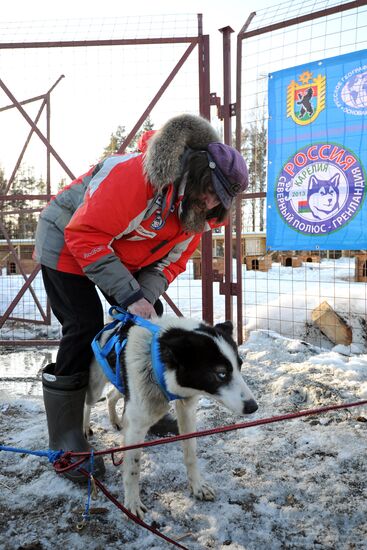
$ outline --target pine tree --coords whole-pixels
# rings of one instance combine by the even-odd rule
[[[66,178],[60,178],[62,179],[58,182],[57,191],[61,191],[67,184],[67,182]]]
[[[119,125],[114,133],[111,133],[110,142],[104,150],[102,157],[103,158],[116,154],[122,144],[125,140],[127,136],[126,131],[126,127],[122,125]],[[149,115],[140,130],[136,134],[126,149],[127,152],[131,152],[136,151],[137,143],[141,135],[146,131],[154,129],[154,124],[151,120]]]
[[[111,133],[110,141],[106,148],[105,148],[103,153],[102,158],[105,158],[116,153],[121,145],[127,137],[126,130],[125,126],[119,125],[115,133]]]
[[[35,225],[34,214],[26,211],[33,206],[32,202],[22,199],[14,201],[12,205],[14,209],[19,210],[17,222],[18,224],[17,234],[12,236],[19,238],[25,238],[30,236],[30,232],[34,233],[35,229]],[[36,188],[36,180],[33,174],[33,168],[21,166],[19,171],[14,180],[11,190],[12,194],[30,194],[35,192]]]
[[[29,238],[33,237],[36,229],[37,221],[37,214],[31,210],[40,205],[32,201],[20,198],[1,202],[2,219],[8,233],[11,238]],[[19,170],[10,187],[8,194],[14,195],[40,194],[44,193],[46,185],[41,176],[37,181],[34,175],[34,168],[22,165]],[[3,170],[0,169],[0,188],[4,193],[7,181],[5,179]],[[4,235],[0,235],[0,238],[4,238]]]
[[[144,123],[142,127],[137,133],[133,139],[130,143],[127,149],[131,151],[132,151],[136,150],[138,141],[143,133],[154,129],[154,124],[151,120],[149,114],[148,116]]]
[[[8,224],[8,220],[6,218],[7,202],[2,200],[0,200],[0,210],[1,220],[7,228]],[[0,165],[0,195],[4,195],[6,190],[7,182],[3,168]],[[2,231],[0,229],[0,239],[4,239],[5,237]]]
[[[2,168],[0,164],[0,194],[4,194],[7,182],[3,168]],[[1,202],[0,204],[2,204]]]

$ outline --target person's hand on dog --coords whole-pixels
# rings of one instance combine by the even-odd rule
[[[129,313],[142,317],[146,319],[150,319],[152,317],[157,315],[153,306],[153,305],[144,298],[142,298],[137,301],[129,305],[127,309]]]

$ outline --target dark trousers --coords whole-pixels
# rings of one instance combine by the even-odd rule
[[[94,283],[84,276],[61,272],[42,265],[42,274],[45,288],[52,310],[62,327],[62,336],[56,360],[55,375],[70,375],[88,370],[93,354],[91,343],[96,334],[103,328],[104,322],[103,308]],[[163,313],[163,304],[158,300],[154,306],[158,315]],[[107,301],[112,305],[118,305],[114,299],[104,294]]]

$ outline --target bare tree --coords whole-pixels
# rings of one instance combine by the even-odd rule
[[[249,192],[266,192],[266,155],[267,135],[264,118],[261,118],[242,131],[241,147],[241,151],[247,161],[249,174]],[[248,211],[250,222],[249,224],[253,233],[257,230],[263,231],[265,228],[265,198],[252,199],[249,205],[244,205]]]

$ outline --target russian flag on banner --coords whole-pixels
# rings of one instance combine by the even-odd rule
[[[308,201],[299,201],[298,204],[298,212],[301,213],[306,213],[311,212],[311,210],[309,206]]]

